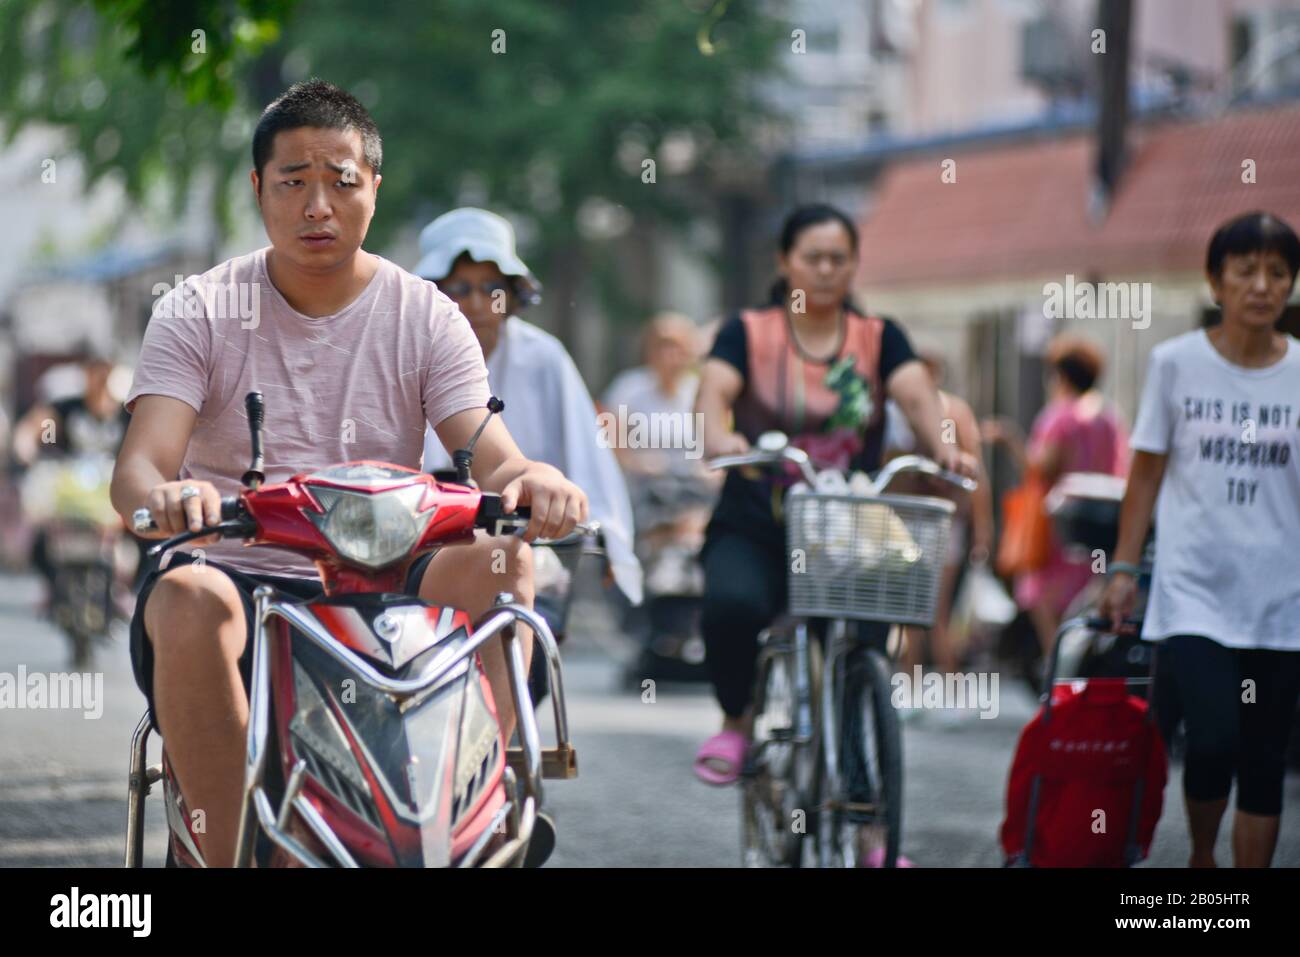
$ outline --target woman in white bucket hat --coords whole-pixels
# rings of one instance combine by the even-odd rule
[[[470,322],[483,350],[492,391],[506,403],[502,418],[526,456],[555,466],[587,493],[591,517],[601,523],[614,581],[633,604],[640,604],[642,594],[641,569],[633,551],[632,509],[623,476],[612,450],[598,442],[597,413],[589,393],[571,357],[557,338],[514,314],[522,307],[540,302],[540,285],[516,252],[515,233],[508,220],[490,211],[464,206],[441,215],[422,230],[416,275],[435,282],[440,290],[453,299]],[[424,470],[433,471],[452,467],[450,457],[431,428],[425,436]]]

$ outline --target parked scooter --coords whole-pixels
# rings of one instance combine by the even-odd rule
[[[476,489],[469,476],[475,438],[454,456],[459,481],[445,484],[426,474],[374,460],[343,463],[268,486],[262,470],[263,397],[251,392],[246,400],[253,455],[241,495],[222,500],[221,524],[174,536],[151,549],[158,552],[213,534],[297,551],[316,561],[326,594],[309,601],[291,601],[267,585],[257,589],[248,736],[235,866],[445,867],[522,866],[528,853],[545,778],[575,778],[578,764],[569,736],[558,648],[545,618],[502,593],[494,608],[473,622],[463,610],[399,594],[411,563],[436,548],[470,542],[478,528],[498,535],[527,525],[529,508],[504,513],[499,495]],[[169,861],[181,866],[202,866],[203,856],[191,828],[191,816],[164,750],[161,765],[146,768],[146,745],[153,726],[147,713],[137,726],[131,749],[126,865],[142,866],[144,797],[162,780],[169,828]],[[543,750],[515,623],[527,623],[546,662],[555,718],[557,746]],[[477,652],[493,640],[504,640],[512,701],[496,701]],[[508,747],[502,738],[500,716],[504,707],[515,708],[520,746]],[[135,515],[140,533],[157,527],[143,508]],[[483,424],[503,406],[494,396]]]

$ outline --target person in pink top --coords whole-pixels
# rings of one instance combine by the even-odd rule
[[[1048,366],[1048,401],[1034,421],[1027,444],[1012,423],[1002,420],[984,423],[985,440],[1005,442],[1022,469],[1036,469],[1049,488],[1067,473],[1088,472],[1122,476],[1127,472],[1129,453],[1126,431],[1116,412],[1094,387],[1104,371],[1104,355],[1096,345],[1083,338],[1061,334],[1049,344],[1046,357]],[[1090,559],[1070,557],[1053,534],[1048,562],[1041,568],[1018,576],[1014,588],[1017,604],[1029,613],[1046,659],[1049,654],[1063,613],[1072,600],[1086,587],[1093,573]]]
[[[253,134],[251,187],[271,245],[190,277],[155,303],[126,403],[132,417],[113,472],[112,503],[125,520],[147,506],[163,537],[218,524],[221,496],[235,493],[248,459],[248,427],[242,400],[254,388],[265,394],[265,469],[269,484],[344,461],[371,459],[419,469],[427,422],[446,448],[463,448],[483,420],[489,392],[483,353],[464,314],[436,286],[361,248],[376,207],[383,147],[374,121],[355,97],[321,80],[296,84],[265,109]],[[169,564],[143,582],[131,627],[132,670],[162,734],[187,805],[206,812],[202,849],[207,866],[229,866],[234,860],[248,719],[252,593],[263,582],[302,600],[321,594],[312,563],[284,549],[251,549],[209,537],[191,542],[202,549],[171,552]],[[476,618],[504,590],[530,606],[534,595],[529,541],[564,536],[588,516],[586,495],[552,466],[524,458],[499,416],[489,421],[475,448],[472,475],[482,489],[500,493],[505,510],[531,504],[532,520],[523,537],[488,537],[434,553],[412,567],[405,590],[435,604],[453,604]],[[482,658],[497,700],[508,700],[507,672],[501,646],[488,644]],[[520,627],[527,658],[532,634]],[[501,732],[508,742],[513,722],[506,718]]]

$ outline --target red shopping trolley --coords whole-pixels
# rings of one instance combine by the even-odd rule
[[[1164,743],[1154,720],[1153,693],[1144,697],[1131,693],[1132,686],[1154,687],[1156,647],[1134,645],[1126,660],[1143,664],[1146,675],[1104,674],[1117,668],[1094,668],[1104,673],[1079,679],[1056,678],[1063,636],[1084,627],[1095,636],[1116,637],[1104,619],[1073,619],[1062,625],[1052,654],[1043,706],[1022,732],[1009,776],[1006,817],[1000,831],[1007,866],[1058,867],[1126,867],[1146,858],[1161,810],[1167,773]]]

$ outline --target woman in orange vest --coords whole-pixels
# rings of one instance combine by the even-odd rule
[[[695,410],[703,415],[705,457],[744,453],[764,431],[781,430],[819,466],[873,472],[880,467],[886,397],[897,402],[927,452],[944,468],[975,475],[974,460],[941,439],[941,413],[936,387],[899,325],[856,309],[849,296],[859,257],[858,231],[845,213],[824,204],[796,209],[784,223],[777,260],[780,273],[767,306],[743,311],[723,323],[702,372]],[[754,478],[731,470],[709,525],[701,555],[706,577],[702,622],[709,672],[724,715],[721,731],[700,747],[694,767],[699,778],[717,786],[736,780],[751,734],[750,698],[755,676],[758,634],[785,608],[787,560],[780,510],[786,483],[770,474]],[[882,642],[888,627],[871,627],[869,636]]]

